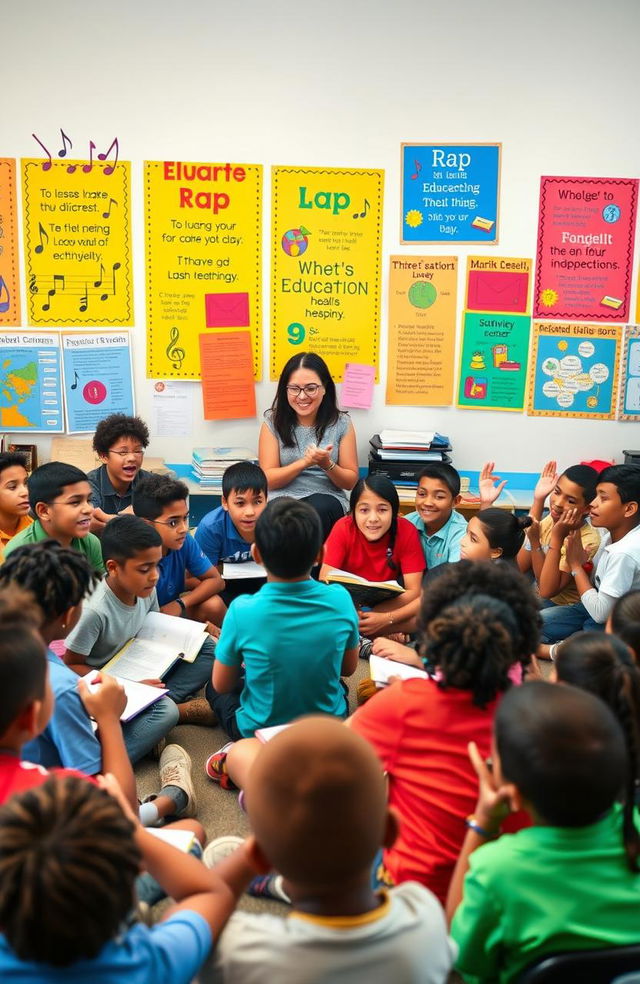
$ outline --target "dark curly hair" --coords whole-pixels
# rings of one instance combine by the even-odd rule
[[[88,593],[93,590],[99,578],[84,555],[73,549],[64,547],[51,538],[37,543],[27,544],[15,549],[0,568],[0,587],[14,583],[31,592],[41,608],[45,623],[53,621],[69,609],[79,604]]]
[[[147,426],[141,418],[136,416],[132,417],[121,413],[116,413],[108,416],[98,423],[93,438],[93,450],[100,456],[105,456],[118,440],[125,437],[130,437],[138,441],[145,449],[149,443],[149,431]]]

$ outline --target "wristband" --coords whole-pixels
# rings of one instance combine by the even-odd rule
[[[186,612],[186,605],[182,599],[183,598],[179,597],[174,600],[177,602],[181,609],[180,615],[177,617],[184,617]]]
[[[332,460],[327,468],[325,469],[326,473],[328,473],[332,471],[336,466],[336,462]]]
[[[497,836],[497,832],[489,832],[479,825],[476,821],[474,815],[469,815],[465,821],[466,827],[486,839],[493,839]]]

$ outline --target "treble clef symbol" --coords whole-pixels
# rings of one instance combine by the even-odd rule
[[[166,353],[171,362],[174,369],[179,370],[181,367],[186,355],[185,350],[178,345],[180,334],[176,326],[170,329],[170,341],[168,347],[167,345]]]

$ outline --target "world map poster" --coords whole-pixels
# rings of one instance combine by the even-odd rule
[[[37,432],[58,433],[63,431],[64,420],[61,381],[60,337],[58,332],[2,331],[0,335],[0,430],[7,432]]]

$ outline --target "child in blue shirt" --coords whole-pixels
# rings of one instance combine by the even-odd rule
[[[465,533],[467,525],[466,519],[454,509],[460,500],[460,476],[456,469],[446,462],[431,462],[419,474],[419,482],[416,492],[416,511],[409,513],[406,517],[418,530],[428,570],[443,563],[459,561],[460,557],[460,543]]]

